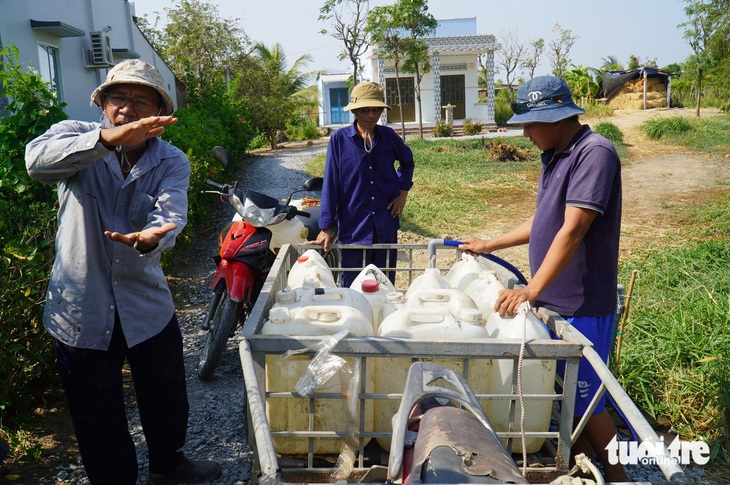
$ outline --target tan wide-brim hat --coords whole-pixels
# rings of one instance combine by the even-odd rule
[[[174,110],[174,102],[172,98],[165,88],[165,82],[157,69],[153,66],[140,60],[133,59],[124,61],[114,66],[108,73],[105,82],[95,89],[91,96],[90,104],[102,107],[101,99],[106,89],[113,85],[122,84],[132,84],[148,86],[154,88],[160,95],[167,115],[171,115]]]
[[[380,84],[373,82],[363,82],[354,87],[350,96],[350,102],[342,109],[348,111],[361,108],[372,107],[391,109],[384,101],[384,92]]]

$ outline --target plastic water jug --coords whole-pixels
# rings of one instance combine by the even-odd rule
[[[348,330],[353,336],[369,336],[373,334],[372,323],[354,308],[346,306],[311,306],[291,312],[286,307],[272,307],[268,319],[262,327],[262,335],[310,336],[317,335],[333,335],[342,330]],[[309,431],[310,398],[279,398],[269,397],[266,401],[268,422],[272,431]],[[293,392],[295,386],[311,363],[311,356],[294,355],[284,359],[277,355],[266,355],[266,391],[271,392]],[[347,432],[347,420],[341,399],[315,398],[313,430]],[[275,451],[282,454],[306,454],[309,449],[308,438],[274,438]],[[339,438],[314,438],[314,452],[318,454],[338,454],[342,443]],[[314,392],[341,394],[340,376],[336,374]],[[365,405],[365,429],[373,429],[373,404]],[[368,366],[366,378],[366,392],[374,392],[374,370]],[[357,424],[361,418],[358,414],[355,418]],[[348,358],[350,365],[354,362]]]
[[[272,305],[272,309],[277,308],[287,308],[290,312],[294,312],[300,307],[299,300],[298,290],[289,289],[285,289],[277,292],[275,297],[275,301]]]
[[[406,307],[426,310],[433,309],[444,309],[450,311],[454,316],[458,317],[462,309],[469,308],[474,309],[478,308],[473,299],[460,290],[448,288],[446,289],[440,288],[435,289],[417,289],[408,293]]]
[[[481,259],[467,253],[462,253],[461,259],[455,262],[445,277],[452,288],[464,291],[471,282],[479,277],[482,272],[486,270],[485,265],[480,261]]]
[[[396,311],[402,308],[406,308],[406,302],[405,293],[398,291],[391,291],[386,296],[386,300],[383,306],[381,317],[381,323],[387,316]]]
[[[443,276],[438,268],[426,268],[423,273],[414,279],[410,285],[406,293],[406,298],[414,291],[421,289],[435,289],[440,288],[445,289],[451,287],[445,277]]]
[[[524,359],[521,375],[523,394],[550,394],[554,392],[556,365],[556,360],[544,360]],[[513,392],[514,359],[494,359],[490,368],[487,390],[488,394],[517,394],[517,385]],[[486,330],[490,337],[501,340],[506,339],[522,340],[523,328],[524,317],[520,314],[513,318],[502,318],[495,312],[487,319]],[[524,427],[527,432],[546,432],[549,427],[553,400],[525,400],[525,423]],[[508,430],[510,415],[510,400],[487,400],[482,405],[487,416],[497,432]],[[526,341],[551,338],[547,329],[538,316],[531,311],[526,316]],[[526,447],[528,453],[537,452],[544,442],[544,438],[527,438]],[[521,407],[518,400],[515,407],[514,431],[520,431],[520,417]],[[512,453],[522,453],[521,439],[512,439]],[[507,439],[502,439],[503,444],[507,447]]]
[[[291,267],[287,279],[287,288],[296,288],[302,286],[306,277],[319,279],[322,287],[328,287],[332,288],[336,286],[331,270],[320,254],[315,250],[311,249],[304,252]]]
[[[391,282],[380,269],[371,264],[364,268],[351,284],[350,288],[360,293],[367,299],[371,306],[374,332],[376,333],[382,319],[383,308],[386,302],[386,298],[388,293],[395,291],[394,287]]]
[[[481,272],[477,278],[471,281],[464,291],[475,303],[477,307],[482,313],[485,320],[489,319],[493,312],[493,308],[500,291],[505,290],[505,286],[498,280],[494,272],[485,270]]]
[[[446,348],[449,342],[468,341],[481,338],[487,338],[488,334],[481,323],[481,317],[473,308],[466,310],[462,318],[458,318],[451,312],[443,308],[420,309],[416,308],[402,308],[388,315],[383,321],[378,332],[379,336],[410,340],[418,340],[432,342],[441,342]],[[375,381],[375,393],[402,393],[410,366],[412,362],[411,358],[388,358],[376,358]],[[375,431],[381,432],[390,431],[392,416],[397,412],[399,400],[375,400]],[[486,381],[488,361],[476,359],[468,365],[467,380],[475,393],[483,393],[486,388]],[[451,369],[463,376],[465,371],[462,359],[419,359],[429,361]],[[377,438],[378,443],[387,452],[390,448],[390,438]],[[480,320],[474,322],[474,315]]]
[[[332,306],[337,307],[347,307],[357,311],[370,322],[371,328],[371,334],[375,333],[373,326],[373,315],[370,303],[364,295],[357,291],[350,288],[337,288],[314,288],[303,292],[299,300],[299,304],[301,308]]]

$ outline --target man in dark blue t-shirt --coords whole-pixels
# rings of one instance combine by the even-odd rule
[[[561,77],[543,76],[529,80],[519,88],[517,102],[511,103],[514,114],[508,124],[523,124],[524,133],[542,152],[542,169],[539,182],[535,214],[511,231],[489,240],[469,238],[459,248],[478,253],[490,253],[496,250],[529,243],[529,259],[532,279],[525,287],[501,292],[493,308],[503,316],[516,314],[520,305],[525,302],[552,310],[561,315],[594,344],[594,348],[607,362],[611,346],[614,314],[617,304],[617,274],[622,195],[621,190],[620,160],[612,143],[580,123],[577,117],[586,111],[574,104],[569,88]],[[605,447],[615,435],[615,427],[605,408],[605,394],[573,448],[574,455],[583,452],[590,458],[596,452],[604,467],[607,481],[630,481],[621,465],[610,465]],[[579,369],[575,414],[576,420],[584,415],[601,382],[589,363],[582,359]]]

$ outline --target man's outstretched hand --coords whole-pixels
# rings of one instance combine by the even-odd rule
[[[142,253],[148,252],[154,249],[162,238],[169,232],[177,228],[176,224],[172,223],[166,223],[159,227],[149,227],[140,232],[125,234],[117,232],[105,231],[105,236],[113,241],[120,242],[129,246],[133,247]]]

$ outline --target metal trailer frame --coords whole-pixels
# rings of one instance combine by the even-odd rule
[[[320,483],[334,469],[314,467],[313,438],[334,437],[347,438],[346,430],[313,430],[315,399],[343,399],[341,394],[312,393],[309,397],[309,431],[271,431],[267,417],[266,404],[269,398],[302,398],[293,392],[271,392],[266,389],[266,356],[296,351],[314,355],[313,347],[323,339],[316,337],[280,336],[261,336],[261,330],[278,291],[286,287],[288,272],[301,252],[318,246],[285,246],[279,252],[258,299],[243,328],[239,351],[245,385],[248,443],[254,453],[254,467],[258,482],[267,485],[287,483],[285,472],[292,473],[298,478],[290,482]],[[560,339],[528,341],[525,345],[524,359],[565,360],[564,376],[556,376],[556,381],[565,391],[552,394],[522,394],[524,400],[553,400],[553,418],[559,422],[557,431],[525,433],[527,438],[546,438],[542,450],[548,449],[554,458],[551,464],[528,468],[527,478],[532,483],[548,483],[556,477],[567,473],[571,446],[584,427],[590,412],[573,428],[573,411],[579,358],[584,355],[602,379],[602,384],[589,410],[594,409],[601,395],[607,391],[619,410],[642,441],[661,443],[656,433],[592,347],[590,341],[557,314],[540,307],[533,310]],[[365,429],[363,411],[367,400],[386,399],[400,400],[402,393],[375,394],[366,390],[366,369],[378,358],[445,359],[462,359],[465,379],[469,362],[478,359],[513,359],[513,394],[495,395],[476,394],[479,399],[511,400],[509,431],[497,433],[500,438],[520,439],[519,416],[515,417],[518,399],[516,377],[516,370],[521,344],[519,340],[474,339],[468,342],[433,342],[374,337],[348,337],[339,341],[332,351],[335,355],[357,359],[360,371],[360,387],[357,397],[360,419],[357,432],[358,450],[355,470],[364,472],[364,443],[367,438],[388,437],[392,434]],[[427,244],[332,245],[340,249],[397,249],[399,262],[381,270],[393,270],[408,283],[404,290],[426,268],[413,266],[413,252],[428,251],[429,266],[447,270],[461,253],[452,246],[446,246],[442,240],[434,240]],[[308,438],[309,448],[305,466],[282,469],[274,444],[274,436]],[[656,445],[655,461],[670,483],[693,483],[662,447]],[[514,275],[500,267],[494,269],[508,288],[514,286],[517,280]],[[449,253],[451,261],[440,267],[435,262]],[[363,268],[331,268],[334,272]]]

